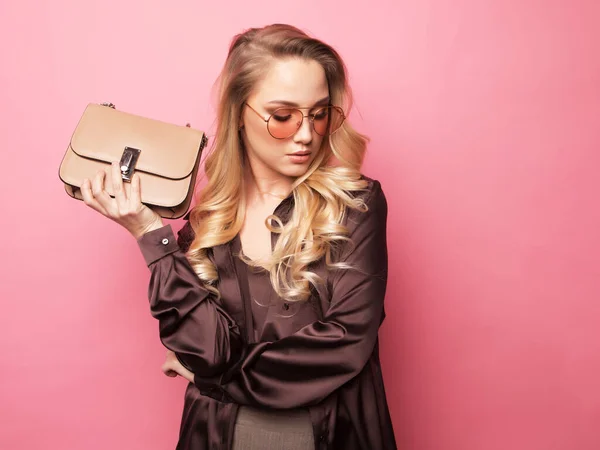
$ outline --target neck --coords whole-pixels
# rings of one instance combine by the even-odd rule
[[[249,204],[257,202],[264,203],[278,203],[289,195],[292,189],[293,182],[293,178],[271,172],[253,170],[249,164],[245,172],[246,192],[246,197]]]

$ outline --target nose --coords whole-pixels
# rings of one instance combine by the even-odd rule
[[[312,141],[313,135],[313,126],[311,121],[308,116],[304,116],[302,123],[300,127],[293,136],[294,142],[308,144]]]

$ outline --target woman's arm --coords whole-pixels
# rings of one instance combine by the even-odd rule
[[[161,217],[141,202],[141,188],[139,174],[134,174],[130,188],[125,187],[117,162],[112,162],[109,181],[105,170],[99,170],[92,180],[83,180],[81,191],[86,205],[127,229],[137,240],[151,273],[149,296],[152,315],[159,320],[160,338],[165,346],[176,353],[183,366],[188,370],[209,376],[222,372],[229,361],[238,359],[241,351],[241,342],[238,328],[228,314],[214,302],[210,292],[204,287],[189,263],[179,244],[184,242],[175,239],[170,225],[164,226]],[[111,182],[114,193],[114,199],[109,195],[105,187]],[[180,238],[184,237],[180,230]]]
[[[278,408],[293,408],[317,403],[358,374],[366,364],[374,349],[380,325],[383,319],[383,307],[387,277],[387,258],[386,235],[387,203],[379,182],[375,181],[367,202],[369,212],[356,214],[358,224],[349,224],[351,238],[355,246],[352,252],[342,259],[356,269],[337,270],[332,283],[332,297],[330,306],[323,319],[306,326],[292,335],[273,342],[263,342],[249,345],[232,367],[222,374],[211,377],[203,376],[196,371],[194,381],[201,393],[224,402],[235,402],[240,404]]]
[[[214,301],[212,293],[205,288],[193,269],[180,245],[187,247],[184,242],[183,234],[180,230],[178,240],[174,236],[171,226],[166,226],[149,232],[138,238],[138,244],[151,273],[148,295],[151,313],[159,322],[159,335],[164,346],[175,353],[184,367],[192,372],[212,376],[224,371],[230,361],[239,358],[242,351],[242,342],[238,327],[224,309]]]

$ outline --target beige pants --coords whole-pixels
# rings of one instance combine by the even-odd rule
[[[236,421],[233,442],[233,450],[314,450],[314,436],[308,411],[304,409],[279,411],[267,411],[241,406]]]

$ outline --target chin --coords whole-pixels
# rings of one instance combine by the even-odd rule
[[[284,167],[280,168],[279,172],[283,175],[287,177],[296,178],[303,176],[307,171],[310,166],[309,162],[305,164],[301,164]]]
[[[278,172],[289,178],[298,178],[305,174],[308,170],[308,165],[304,166],[288,168],[283,169]]]

